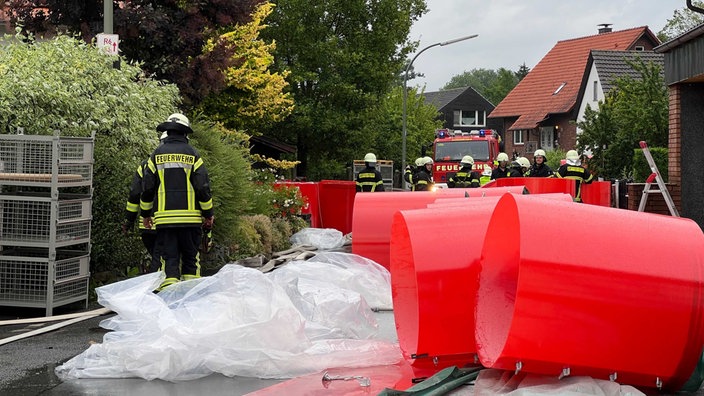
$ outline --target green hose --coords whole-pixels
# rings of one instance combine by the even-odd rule
[[[463,385],[467,384],[476,379],[483,367],[459,368],[456,366],[451,366],[440,371],[422,382],[411,387],[404,391],[387,388],[380,392],[378,396],[404,396],[408,395],[421,396],[438,396],[443,395]]]

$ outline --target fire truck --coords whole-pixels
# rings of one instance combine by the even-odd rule
[[[495,130],[489,129],[466,131],[440,129],[436,131],[433,146],[433,179],[437,188],[446,188],[448,178],[460,169],[459,163],[464,155],[471,155],[475,161],[473,170],[481,174],[481,184],[487,183],[490,179],[491,173],[495,166],[494,161],[500,150],[500,136]]]

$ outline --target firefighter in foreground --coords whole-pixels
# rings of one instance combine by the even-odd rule
[[[457,173],[450,177],[447,184],[449,188],[475,188],[480,187],[480,174],[472,169],[474,165],[474,160],[471,156],[467,155],[462,158],[460,165],[461,167]]]
[[[166,121],[158,125],[157,131],[166,131],[168,135],[161,145],[152,153],[144,170],[143,183],[140,205],[144,225],[146,229],[156,228],[156,243],[159,247],[166,278],[157,290],[162,289],[181,280],[200,278],[199,247],[202,237],[202,228],[211,229],[213,222],[213,204],[208,173],[202,159],[195,148],[189,145],[187,135],[192,132],[188,118],[181,113],[171,114]],[[179,260],[182,265],[179,269]]]
[[[376,156],[372,153],[367,153],[364,158],[365,164],[365,168],[360,171],[356,179],[356,192],[381,192],[385,191],[382,177],[380,172],[376,168]]]
[[[433,162],[432,158],[425,156],[427,157],[423,157],[422,165],[416,174],[414,178],[415,191],[432,191],[434,184],[432,177],[432,172]]]
[[[508,167],[509,161],[508,155],[502,152],[497,155],[496,159],[498,163],[498,165],[492,172],[491,176],[491,180],[499,179],[500,178],[509,177],[510,173],[510,168]]]
[[[132,228],[134,223],[138,216],[144,169],[148,163],[148,159],[144,159],[138,166],[133,175],[125,210],[125,217],[122,226],[123,235],[127,235],[128,231]],[[146,229],[143,223],[143,219],[140,215],[138,225],[141,239],[150,257],[150,264],[148,268],[143,268],[141,272],[152,272],[157,271],[160,267],[160,256],[155,252],[156,234],[156,229]],[[164,131],[160,137],[160,143],[168,136]]]
[[[539,149],[534,152],[534,162],[526,174],[526,177],[549,177],[554,174],[553,170],[546,164],[546,154],[544,150]]]
[[[576,150],[569,150],[566,154],[566,163],[560,166],[554,175],[555,177],[575,180],[576,186],[576,193],[574,199],[575,202],[582,202],[581,195],[581,188],[582,184],[590,184],[593,180],[593,176],[590,171],[581,166],[581,163],[579,155]]]

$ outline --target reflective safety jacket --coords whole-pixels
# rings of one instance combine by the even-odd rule
[[[510,169],[511,168],[507,167],[503,169],[499,167],[496,167],[492,172],[491,176],[491,180],[502,178],[511,176],[510,175]]]
[[[480,177],[481,177],[479,173],[471,170],[471,167],[462,167],[456,174],[450,177],[447,183],[449,188],[471,188],[480,187]]]
[[[534,162],[529,169],[525,176],[528,177],[549,177],[553,175],[553,171],[548,165],[544,163],[539,165]]]
[[[142,217],[153,217],[155,228],[170,227],[201,226],[203,217],[209,218],[213,215],[213,206],[208,173],[202,159],[196,150],[189,144],[185,135],[169,135],[157,149],[151,155],[144,170],[140,207]]]
[[[431,191],[434,185],[432,177],[426,167],[422,167],[413,177],[415,187],[415,191]]]
[[[380,172],[374,168],[370,167],[366,167],[360,171],[356,179],[356,192],[381,192],[385,191],[382,177]]]
[[[582,183],[588,184],[592,182],[594,177],[588,170],[581,166],[576,165],[562,164],[555,173],[554,176],[558,178],[562,178],[571,179],[575,180],[576,186],[576,194],[573,200],[577,202],[582,202],[581,195],[581,187]]]
[[[148,160],[143,160],[138,166],[134,172],[126,205],[125,210],[125,220],[127,224],[131,226],[138,217],[140,206],[140,198],[142,190],[142,184],[144,168],[146,167]],[[139,216],[138,226],[141,231],[146,232],[151,231],[144,227],[141,216]]]

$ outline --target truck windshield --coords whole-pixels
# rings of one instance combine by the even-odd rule
[[[478,140],[470,141],[465,141],[438,142],[436,145],[434,162],[449,161],[460,161],[464,155],[471,155],[475,161],[489,161],[489,143],[485,140]]]

